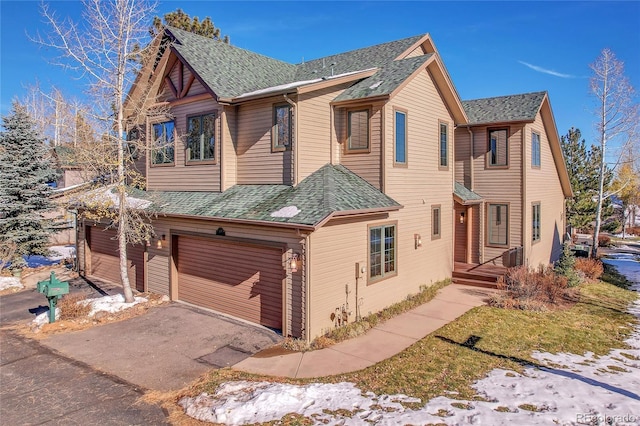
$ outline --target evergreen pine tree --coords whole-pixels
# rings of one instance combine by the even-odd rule
[[[568,243],[565,243],[563,247],[563,251],[559,260],[555,263],[554,269],[556,273],[567,278],[567,283],[569,287],[573,287],[580,284],[580,279],[575,269],[575,258],[572,252]]]
[[[14,243],[16,248],[12,263],[14,268],[24,266],[22,255],[47,254],[51,221],[44,218],[43,213],[53,210],[54,207],[49,197],[51,189],[46,183],[55,179],[55,172],[51,162],[48,148],[36,129],[36,123],[28,114],[25,107],[14,101],[12,113],[2,117],[2,125],[3,129],[0,133],[0,237],[4,243]]]

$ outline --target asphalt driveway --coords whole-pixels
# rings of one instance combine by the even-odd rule
[[[270,330],[242,322],[179,303],[152,308],[145,314],[137,317],[84,330],[51,336],[41,341],[45,345],[67,356],[144,388],[164,391],[180,389],[210,369],[230,366],[279,341],[281,337]]]

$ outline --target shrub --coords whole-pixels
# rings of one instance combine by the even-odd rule
[[[86,300],[86,295],[82,293],[74,293],[72,294],[68,294],[59,300],[57,306],[60,310],[60,320],[69,320],[88,317],[91,310],[91,305],[86,303],[82,303],[82,301]]]
[[[575,265],[575,269],[580,272],[584,274],[588,279],[596,280],[600,278],[604,272],[604,268],[602,262],[596,259],[590,258],[580,258],[576,260]]]
[[[611,238],[607,235],[599,235],[598,238],[598,246],[601,247],[607,247],[611,246]]]
[[[552,268],[548,267],[542,266],[536,270],[530,270],[524,266],[514,268],[510,268],[505,276],[499,280],[498,285],[499,289],[505,290],[505,292],[495,297],[491,300],[491,304],[498,307],[537,311],[541,311],[546,310],[546,303],[555,304],[565,295],[567,288],[567,278],[563,276],[556,274]]]
[[[580,278],[576,272],[575,267],[576,259],[571,251],[568,243],[565,243],[563,247],[563,251],[560,258],[555,265],[554,270],[557,274],[562,276],[566,278],[568,287],[572,287],[577,286],[580,282]]]
[[[638,226],[627,227],[626,232],[627,234],[632,235],[640,236],[640,227]]]

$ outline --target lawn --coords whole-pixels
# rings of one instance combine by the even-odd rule
[[[226,369],[213,371],[200,382],[180,395],[194,395],[204,392],[213,393],[221,382],[239,380],[260,380],[301,384],[351,382],[364,392],[371,391],[377,394],[405,394],[426,401],[439,395],[456,392],[455,398],[474,400],[477,392],[470,386],[496,368],[522,371],[525,366],[535,366],[538,362],[530,356],[534,350],[554,353],[565,352],[580,354],[590,351],[598,355],[607,354],[611,348],[625,348],[624,340],[631,332],[635,318],[626,312],[627,305],[637,298],[637,293],[602,282],[582,284],[575,304],[567,309],[543,312],[507,310],[485,306],[473,309],[461,317],[418,342],[398,355],[361,371],[311,380],[281,379],[257,376]],[[173,415],[186,420],[174,405]]]

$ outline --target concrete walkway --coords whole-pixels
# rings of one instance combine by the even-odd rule
[[[298,352],[268,357],[255,356],[245,359],[232,367],[237,370],[256,374],[296,378],[308,378],[335,375],[360,370],[393,356],[475,307],[483,305],[496,290],[468,286],[456,284],[451,284],[440,290],[434,299],[414,309],[382,323],[360,336],[334,345],[328,348],[307,352]]]

